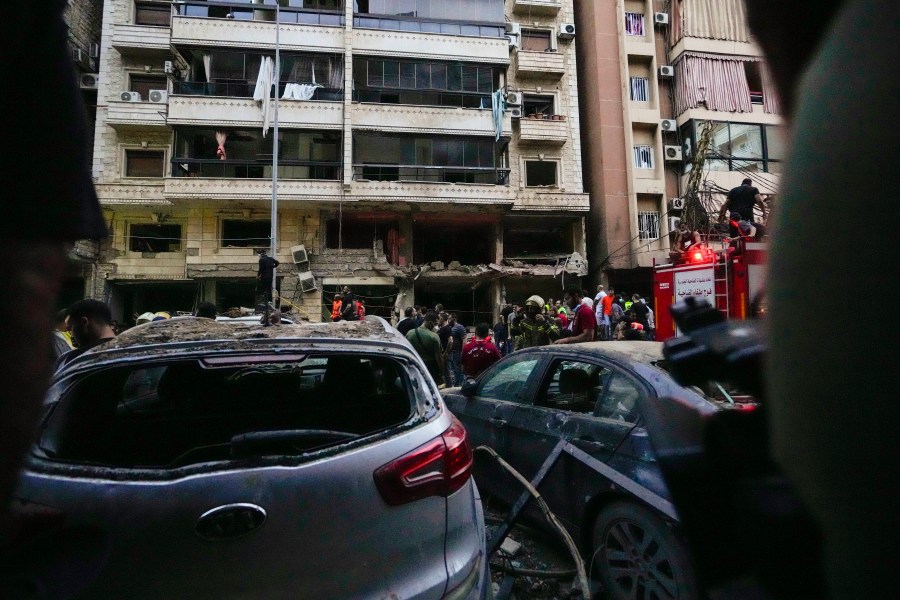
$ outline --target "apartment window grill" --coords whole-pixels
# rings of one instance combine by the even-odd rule
[[[649,101],[649,80],[645,77],[630,77],[630,99],[633,101],[645,102]]]
[[[660,238],[660,213],[657,211],[649,212],[638,212],[638,219],[639,239],[644,241],[654,240]]]
[[[645,36],[645,17],[643,13],[625,12],[625,31],[627,35],[636,36]]]
[[[641,169],[654,169],[653,160],[653,155],[652,146],[648,145],[635,145],[633,148],[634,167]]]

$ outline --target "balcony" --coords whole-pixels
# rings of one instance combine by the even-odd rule
[[[144,101],[132,102],[121,101],[116,98],[108,102],[107,124],[118,130],[127,129],[154,128],[166,128],[166,103]]]
[[[563,115],[540,115],[541,118],[532,118],[526,117],[519,120],[519,142],[523,144],[542,144],[552,146],[560,146],[565,144],[569,137],[569,126]]]
[[[519,50],[515,52],[514,66],[515,72],[517,77],[548,77],[557,79],[563,75],[565,71],[564,53],[553,51],[538,52]]]
[[[400,132],[487,136],[494,135],[494,127],[491,109],[402,105],[398,104],[354,104],[354,129]],[[512,133],[510,115],[504,114],[501,137],[510,138]]]
[[[175,86],[176,94],[197,90],[213,94],[187,95],[173,95],[169,97],[168,124],[173,125],[206,125],[257,126],[262,124],[261,110],[250,97],[242,97],[247,90],[252,96],[252,86],[243,82],[234,84],[181,82]],[[321,101],[313,99],[306,101],[280,99],[278,105],[279,125],[284,128],[299,129],[338,129],[342,127],[342,101]],[[335,95],[341,94],[339,90],[329,92]],[[221,93],[229,96],[211,95]]]
[[[272,160],[270,155],[256,160],[231,160],[184,158],[172,159],[172,177],[185,177],[245,179],[261,179],[272,180]],[[278,180],[305,180],[309,179],[338,180],[341,176],[341,162],[314,161],[280,160],[278,167]]]
[[[251,20],[219,18],[206,18],[198,13],[196,16],[174,16],[172,20],[172,45],[210,45],[220,48],[234,47],[247,49],[254,48],[262,48],[271,49],[275,44],[276,26],[273,20]],[[325,18],[325,16],[337,17],[332,13],[314,13],[316,19],[324,21],[320,24],[312,24],[287,20],[288,11],[283,9],[281,15],[281,26],[278,33],[281,50],[344,51],[343,29],[337,21],[343,22],[343,18],[337,19]],[[198,9],[211,10],[215,8],[204,3]],[[194,5],[189,3],[184,9],[189,8]],[[269,10],[260,12],[273,13]]]
[[[166,177],[163,196],[170,201],[211,200],[253,200],[269,203],[272,197],[272,179],[256,178]],[[279,175],[278,188],[279,203],[297,201],[337,201],[342,195],[343,187],[341,181],[284,179]]]
[[[435,181],[377,181],[360,179],[352,183],[353,192],[352,199],[358,201],[405,202],[413,202],[421,204],[477,204],[494,206],[501,205],[513,205],[514,195],[509,186],[504,185],[464,183],[451,183]]]
[[[517,15],[532,16],[530,15],[541,16],[553,16],[557,15],[561,7],[561,0],[514,0],[513,7],[513,13]]]
[[[125,24],[114,24],[112,38],[112,46],[120,52],[127,52],[134,49],[150,50],[164,53],[168,53],[170,48],[170,28],[166,27]]]
[[[506,37],[485,37],[463,36],[434,33],[425,33],[410,31],[394,31],[375,29],[354,29],[353,34],[354,53],[361,55],[372,54],[402,58],[458,59],[475,61],[484,64],[509,64],[509,45]]]
[[[453,183],[467,184],[508,185],[509,169],[501,169],[490,167],[438,166],[383,164],[366,163],[353,165],[353,179],[356,181]]]

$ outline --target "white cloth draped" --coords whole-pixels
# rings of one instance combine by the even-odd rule
[[[271,110],[270,101],[272,91],[274,72],[274,62],[272,58],[268,57],[263,57],[261,63],[253,96],[253,100],[259,105],[262,115],[262,130],[264,138],[267,133],[270,126],[270,114]]]
[[[208,53],[206,53],[202,56],[205,73],[207,83],[211,82],[211,55]]]
[[[307,84],[287,83],[285,86],[285,90],[282,99],[304,100],[308,100],[312,98],[317,88],[324,87],[319,84]]]

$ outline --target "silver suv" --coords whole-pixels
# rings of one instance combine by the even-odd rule
[[[18,489],[20,504],[89,539],[78,559],[92,581],[82,583],[85,598],[483,598],[489,592],[481,502],[471,476],[472,455],[464,428],[447,410],[433,380],[412,347],[382,319],[371,317],[359,322],[263,326],[189,318],[161,321],[139,326],[87,352],[57,373],[47,400],[40,435]]]

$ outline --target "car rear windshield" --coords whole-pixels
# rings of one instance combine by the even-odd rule
[[[370,355],[325,354],[295,357],[291,360],[250,358],[232,361],[191,359],[173,362],[132,364],[111,367],[85,374],[64,390],[47,420],[38,446],[48,458],[118,467],[175,468],[196,463],[269,455],[297,455],[312,452],[377,432],[407,421],[412,416],[416,402],[409,374],[403,363],[390,357]]]

